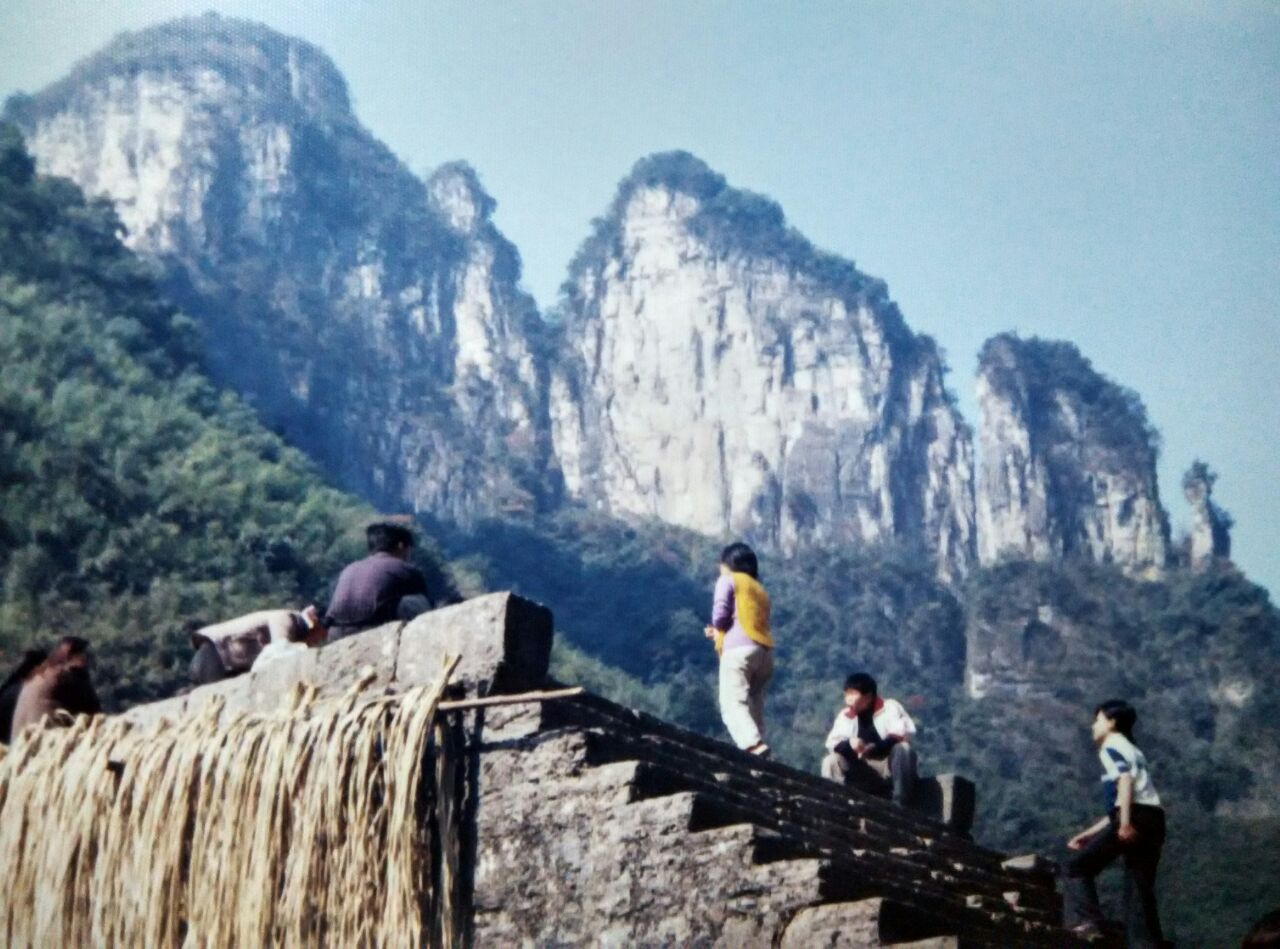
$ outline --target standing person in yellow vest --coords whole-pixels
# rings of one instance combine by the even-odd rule
[[[705,635],[714,641],[719,658],[719,702],[722,718],[735,745],[753,754],[767,756],[771,750],[764,740],[763,708],[765,693],[773,672],[773,642],[770,626],[770,599],[759,581],[757,556],[747,544],[739,542],[725,548],[720,557],[720,575],[714,589],[711,625],[705,628]]]

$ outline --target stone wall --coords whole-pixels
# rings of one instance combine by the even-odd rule
[[[919,813],[753,755],[587,693],[571,697],[449,712],[449,739],[464,755],[456,786],[463,802],[462,915],[468,945],[718,946],[876,946],[920,943],[931,946],[1073,946],[1073,940],[1057,926],[1060,908],[1051,873],[1035,858],[1010,861]],[[125,713],[133,721],[197,714],[220,696],[226,713],[274,709],[297,682],[313,683],[322,697],[341,695],[372,673],[364,689],[394,691],[434,679],[446,654],[461,654],[455,691],[472,697],[516,692],[545,685],[553,631],[548,609],[504,592],[367,632],[238,678]],[[954,800],[955,782],[935,787],[941,801]]]

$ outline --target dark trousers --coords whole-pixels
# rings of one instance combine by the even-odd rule
[[[893,802],[906,806],[911,802],[918,776],[918,759],[915,751],[907,743],[896,743],[885,757],[877,759],[858,758],[841,750],[834,751],[825,758],[822,764],[822,772],[824,776],[876,794],[882,794],[886,784],[891,785]]]
[[[207,684],[223,680],[231,675],[223,663],[214,645],[207,640],[202,642],[192,659],[190,669],[192,681],[197,685]]]
[[[1165,837],[1164,811],[1158,807],[1133,805],[1131,819],[1138,836],[1131,844],[1122,843],[1117,836],[1118,812],[1113,812],[1110,825],[1090,840],[1082,850],[1071,852],[1064,864],[1064,922],[1067,927],[1103,921],[1094,879],[1117,858],[1123,858],[1125,869],[1124,898],[1127,945],[1131,947],[1152,947],[1161,945],[1163,937],[1156,904],[1155,879]]]

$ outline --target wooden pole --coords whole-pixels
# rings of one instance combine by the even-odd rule
[[[440,711],[464,710],[485,707],[535,703],[581,695],[586,691],[580,686],[557,690],[532,692],[508,695],[498,695],[478,698],[447,701],[442,701],[437,705]]]

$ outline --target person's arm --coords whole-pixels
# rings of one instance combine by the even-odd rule
[[[825,746],[828,751],[834,752],[839,750],[839,746],[843,745],[848,754],[852,757],[852,753],[849,747],[850,729],[846,723],[850,721],[842,710],[836,717],[832,727],[825,741]]]
[[[431,609],[435,609],[435,601],[430,595],[425,575],[421,570],[415,567],[411,567],[411,572],[412,576],[410,581],[409,586],[404,595],[418,595],[424,597]]]
[[[1132,774],[1124,773],[1117,779],[1117,803],[1119,810],[1119,825],[1117,829],[1117,837],[1123,842],[1128,843],[1137,838],[1137,832],[1131,822],[1134,784]]]
[[[1070,850],[1080,850],[1087,844],[1089,840],[1102,831],[1109,825],[1109,817],[1105,816],[1069,839],[1067,845]]]
[[[871,745],[864,745],[863,753],[873,752],[878,755],[887,754],[895,744],[906,741],[910,736],[915,734],[916,730],[913,722],[900,703],[894,700],[886,700],[886,714],[888,719],[885,724],[886,734]]]
[[[734,585],[732,579],[726,576],[720,576],[717,581],[714,589],[711,622],[713,628],[722,632],[726,632],[733,626],[734,612]]]

